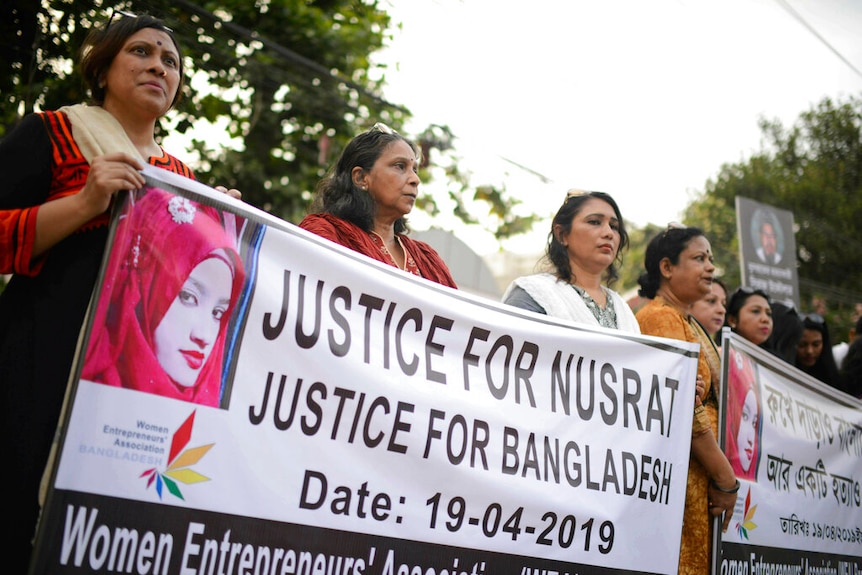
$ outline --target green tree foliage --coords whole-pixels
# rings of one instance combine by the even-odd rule
[[[862,301],[862,235],[860,225],[862,221],[862,97],[850,96],[844,102],[826,98],[801,115],[792,126],[785,127],[778,121],[760,120],[760,127],[766,142],[762,150],[745,162],[724,165],[715,179],[707,182],[705,193],[686,209],[686,223],[703,227],[709,235],[717,262],[731,288],[739,284],[740,276],[735,209],[735,197],[741,196],[793,212],[796,226],[795,234],[801,301],[806,310],[828,311],[833,330],[842,338],[849,329],[855,304]]]
[[[644,264],[646,248],[650,240],[664,229],[654,224],[648,224],[643,228],[638,228],[626,220],[626,228],[629,235],[629,247],[625,253],[620,272],[619,284],[625,291],[638,288],[638,278],[645,271]]]
[[[74,65],[77,50],[91,26],[105,22],[115,9],[163,17],[175,33],[184,54],[187,82],[182,103],[162,123],[170,131],[195,135],[194,127],[206,123],[216,125],[222,138],[191,138],[189,154],[178,154],[189,161],[201,182],[240,188],[244,200],[289,221],[298,221],[304,214],[316,184],[352,136],[380,120],[399,131],[410,114],[405,108],[380,98],[386,69],[371,64],[370,55],[384,46],[392,23],[379,0],[210,0],[5,0],[0,11],[0,51],[7,65],[0,72],[0,138],[26,113],[86,100],[82,84]],[[445,172],[456,208],[470,191],[467,177],[460,173],[448,139],[439,140],[440,129],[430,128],[416,138],[428,154],[449,162]],[[504,191],[486,186],[473,191],[472,199],[485,202],[493,214],[514,204]],[[497,226],[498,238],[512,235],[531,222],[503,215]],[[425,197],[420,207],[436,210],[436,199]],[[424,166],[422,176],[427,177],[432,166]]]
[[[524,205],[521,201],[508,194],[505,187],[501,188],[491,185],[472,186],[470,176],[460,169],[461,158],[456,152],[454,142],[455,136],[447,126],[430,125],[417,138],[422,150],[422,160],[423,180],[442,178],[447,184],[447,193],[446,204],[461,221],[469,225],[483,226],[492,232],[496,239],[500,240],[529,231],[540,218],[534,213],[522,213],[517,207]],[[417,206],[433,215],[439,214],[441,209],[435,198],[424,197],[417,202]],[[475,212],[483,213],[486,217],[478,218]]]

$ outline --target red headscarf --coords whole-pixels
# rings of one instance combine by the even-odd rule
[[[83,379],[143,391],[211,406],[219,406],[224,339],[226,327],[244,282],[244,269],[233,238],[226,233],[215,210],[160,189],[150,188],[120,219],[105,276],[82,374]],[[217,336],[194,384],[189,387],[179,385],[171,379],[159,363],[154,351],[154,332],[195,267],[209,258],[218,258],[227,264],[233,274],[229,307],[222,316]]]
[[[728,378],[728,393],[726,427],[726,447],[725,451],[737,477],[752,480],[756,480],[756,472],[759,461],[760,439],[762,426],[760,394],[753,365],[749,357],[735,349],[731,348]],[[743,470],[739,455],[738,435],[742,418],[744,401],[749,390],[753,391],[756,399],[757,411],[755,415],[757,423],[751,461],[748,471]]]

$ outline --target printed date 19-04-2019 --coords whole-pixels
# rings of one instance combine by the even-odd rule
[[[535,545],[556,546],[564,549],[581,548],[587,553],[595,550],[602,554],[610,553],[614,545],[615,527],[611,520],[601,521],[591,517],[578,519],[575,515],[546,511],[537,526],[524,518],[524,507],[518,507],[513,511],[506,511],[500,503],[494,502],[487,505],[478,513],[468,513],[468,503],[463,496],[444,497],[439,491],[425,501],[430,513],[428,528],[433,529],[445,529],[452,533],[468,529],[478,529],[486,538],[509,537],[515,542],[523,537],[535,537]],[[400,524],[405,517],[393,510],[393,504],[405,505],[407,501],[404,496],[395,499],[385,492],[372,492],[366,480],[355,490],[345,484],[331,487],[327,476],[320,471],[305,470],[299,504],[300,509],[313,511],[325,509],[336,515],[355,515],[361,519],[368,518],[381,522],[392,520]]]
[[[607,554],[611,552],[614,540],[614,523],[608,520],[597,524],[593,517],[580,522],[573,514],[560,515],[550,511],[543,513],[540,527],[530,525],[522,526],[524,507],[519,507],[506,516],[501,504],[495,502],[488,505],[481,516],[467,515],[467,501],[462,497],[456,496],[444,501],[441,493],[437,492],[425,502],[431,513],[429,527],[436,530],[439,524],[451,532],[458,532],[465,524],[479,528],[486,537],[491,538],[501,535],[508,535],[514,541],[523,535],[534,536],[536,544],[566,548],[583,545],[583,550],[589,552],[594,544],[600,553]],[[445,506],[445,510],[441,510],[441,504]],[[598,541],[592,539],[597,535]]]

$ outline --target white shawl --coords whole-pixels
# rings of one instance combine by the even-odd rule
[[[599,326],[598,322],[581,297],[568,283],[558,280],[554,275],[547,273],[534,274],[536,275],[523,276],[514,280],[507,289],[503,297],[504,302],[515,285],[525,290],[545,311],[550,316],[570,320],[576,323],[580,323]],[[630,307],[616,291],[606,289],[608,296],[612,298],[617,317],[618,330],[634,333],[640,333],[640,327]]]

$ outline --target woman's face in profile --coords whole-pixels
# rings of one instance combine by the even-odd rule
[[[375,201],[377,209],[377,217],[387,221],[394,221],[410,213],[418,195],[418,188],[420,181],[418,174],[419,162],[413,149],[404,140],[395,140],[385,148],[374,164],[372,168],[363,175],[362,182]]]
[[[197,265],[192,271],[154,332],[155,355],[160,364],[170,378],[177,384],[183,387],[194,386],[218,336],[221,324],[230,304],[232,284],[232,271],[222,258],[210,257]]]
[[[753,460],[755,445],[759,423],[757,399],[753,390],[749,389],[745,396],[742,409],[737,436],[737,442],[740,465],[744,471],[748,472]]]
[[[723,325],[725,320],[727,295],[723,287],[719,284],[714,282],[709,293],[703,298],[692,304],[691,311],[692,315],[705,327],[711,337],[720,330]]]
[[[710,243],[704,236],[697,236],[690,239],[686,247],[680,252],[677,264],[670,264],[670,275],[664,278],[671,292],[680,300],[689,305],[703,298],[706,294],[710,293],[715,270]]]

